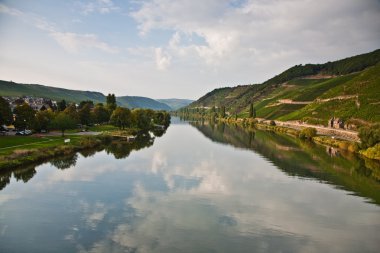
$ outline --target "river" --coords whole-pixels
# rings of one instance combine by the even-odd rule
[[[116,143],[105,149],[94,150],[56,159],[47,163],[0,174],[0,252],[79,252],[282,252],[380,252],[380,171],[378,163],[290,137],[264,131],[248,131],[237,126],[196,122],[188,123],[175,119],[163,136],[143,141],[141,145],[128,145]]]

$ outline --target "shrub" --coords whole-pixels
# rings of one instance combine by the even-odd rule
[[[360,151],[360,155],[361,154],[369,158],[373,159],[380,160],[380,143],[376,144],[376,145],[365,150]]]
[[[299,138],[303,139],[312,140],[313,137],[316,136],[317,131],[316,129],[311,127],[307,127],[307,128],[302,129],[300,133],[299,134]]]
[[[361,127],[359,130],[359,135],[358,135],[361,141],[361,148],[366,149],[370,147],[374,146],[378,143],[380,143],[380,124],[376,124],[371,126]]]

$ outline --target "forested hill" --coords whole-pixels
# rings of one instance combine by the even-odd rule
[[[36,84],[22,84],[13,82],[5,81],[0,80],[0,96],[28,96],[48,98],[54,100],[59,101],[63,99],[69,102],[73,102],[78,103],[81,101],[85,101],[90,100],[96,103],[100,102],[105,103],[106,99],[105,95],[99,92],[89,91],[73,90],[42,85]],[[144,108],[158,110],[172,110],[174,109],[167,104],[147,97],[127,96],[121,96],[116,98],[118,105],[127,107],[132,108]],[[179,104],[183,99],[177,99]]]
[[[172,110],[172,108],[166,104],[147,97],[131,96],[122,96],[116,98],[117,102],[129,108],[148,108],[158,110],[164,110],[168,111]]]
[[[256,116],[262,118],[284,120],[302,120],[306,122],[318,124],[327,124],[327,120],[332,117],[337,117],[353,121],[380,122],[380,49],[372,52],[324,64],[314,64],[298,65],[291,68],[261,84],[221,88],[213,90],[188,106],[186,110],[200,110],[206,111],[215,107],[217,112],[221,108],[225,108],[227,116],[247,117],[251,106],[255,108]]]
[[[318,75],[324,76],[322,75],[332,76],[345,75],[356,72],[361,71],[380,62],[380,49],[379,49],[372,52],[355,56],[332,62],[328,62],[323,64],[315,64],[297,65],[288,69],[280,74],[272,78],[265,82],[267,84],[279,84],[293,79],[307,76]]]
[[[42,97],[47,98],[58,101],[64,99],[71,102],[78,102],[86,100],[91,100],[95,102],[105,102],[105,95],[99,92],[87,91],[73,90],[42,85],[36,84],[24,84],[12,82],[4,81],[0,80],[0,96],[27,96]]]

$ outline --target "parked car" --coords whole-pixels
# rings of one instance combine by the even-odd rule
[[[16,134],[14,135],[25,135],[25,132],[20,130],[16,131]]]
[[[24,136],[33,134],[32,133],[32,131],[30,130],[20,130],[22,131],[17,131],[15,135],[19,135]]]
[[[4,132],[8,132],[10,130],[6,127],[8,126],[2,125],[0,127],[0,131]]]

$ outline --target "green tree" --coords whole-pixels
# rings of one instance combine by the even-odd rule
[[[92,104],[86,103],[85,103],[82,108],[78,111],[79,120],[82,125],[88,125],[92,123],[91,105]]]
[[[299,137],[302,139],[312,140],[312,139],[315,135],[316,137],[317,131],[316,129],[311,127],[309,127],[302,129],[300,132]]]
[[[93,117],[95,122],[97,123],[101,123],[108,122],[110,119],[110,114],[108,110],[106,109],[102,103],[97,103],[93,111],[94,117]]]
[[[222,105],[220,115],[221,118],[225,118],[226,114],[226,110],[225,112],[226,109],[224,105],[223,107]]]
[[[2,124],[8,125],[12,123],[13,119],[13,117],[11,109],[9,104],[4,98],[0,96],[0,125],[4,125]]]
[[[94,108],[94,104],[93,101],[89,100],[84,100],[86,101],[81,101],[79,104],[78,109],[82,109],[84,106],[88,104],[90,107],[90,109]]]
[[[79,115],[77,111],[76,106],[74,103],[70,104],[64,111],[64,113],[68,115],[77,123],[81,122],[80,121]]]
[[[253,109],[253,103],[250,103],[249,112],[249,118],[253,118],[254,114],[253,116],[254,107]]]
[[[113,112],[110,119],[111,123],[121,129],[125,129],[126,127],[130,127],[132,122],[131,113],[131,112],[128,108],[118,107],[113,111]]]
[[[375,146],[378,143],[380,143],[380,125],[379,123],[371,126],[363,127],[362,126],[359,130],[359,134],[358,135],[361,141],[361,147],[364,149]]]
[[[64,112],[60,112],[52,121],[52,127],[56,129],[59,129],[62,133],[62,137],[64,136],[64,132],[69,129],[73,129],[76,127],[76,123],[77,123],[70,115]]]
[[[32,128],[34,125],[35,118],[35,114],[36,112],[26,103],[21,104],[23,105],[18,105],[14,110],[14,114],[16,115],[14,125],[17,129],[21,129]]]
[[[48,130],[50,129],[52,119],[54,118],[54,114],[49,108],[48,110],[40,111],[37,112],[35,116],[35,122],[34,127],[33,127],[35,131]]]
[[[154,111],[149,109],[134,109],[132,112],[133,117],[135,125],[138,128],[145,131],[151,128],[153,122],[152,122],[154,115]]]
[[[115,110],[117,106],[116,102],[116,98],[114,94],[108,94],[106,98],[106,102],[107,108],[111,113]]]
[[[64,111],[66,109],[67,105],[66,101],[64,99],[58,102],[57,103],[57,107],[58,111]]]

